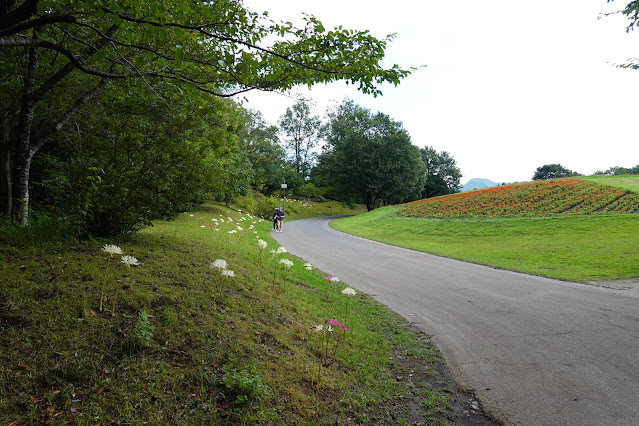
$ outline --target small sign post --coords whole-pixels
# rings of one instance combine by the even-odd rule
[[[280,185],[283,190],[283,206],[282,208],[285,212],[285,207],[286,193],[287,185],[288,184],[284,183]]]

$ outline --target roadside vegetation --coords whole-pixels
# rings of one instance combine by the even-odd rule
[[[369,213],[332,222],[332,226],[339,230],[386,243],[471,262],[548,277],[581,282],[639,278],[639,253],[636,248],[639,231],[639,215],[635,214],[639,179],[626,176],[610,177],[599,176],[577,181],[576,179],[558,180],[506,186],[430,199],[404,205],[382,208]],[[620,205],[623,199],[632,201],[619,214],[611,206]],[[625,186],[620,190],[616,184],[622,178]],[[592,182],[605,181],[608,187]]]
[[[313,217],[326,216],[353,215],[366,212],[366,207],[361,204],[347,204],[340,202],[332,201],[318,202],[299,200],[287,200],[285,204],[286,220],[293,219],[301,219]]]
[[[158,221],[133,236],[104,240],[59,242],[43,231],[38,235],[36,218],[29,229],[3,227],[0,238],[0,424],[414,424],[453,424],[473,410],[467,397],[459,395],[444,372],[436,349],[408,324],[370,298],[293,257],[270,238],[271,223],[211,202],[192,212],[181,213],[175,221]],[[348,214],[354,210],[339,204],[291,203],[288,219],[321,213]]]

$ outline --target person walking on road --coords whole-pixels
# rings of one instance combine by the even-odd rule
[[[279,208],[275,208],[273,211],[272,216],[273,225],[273,229],[277,231],[278,230],[279,218],[278,214]]]
[[[278,218],[278,227],[277,232],[282,232],[283,222],[285,215],[285,213],[283,209],[282,208],[278,208],[277,216]]]

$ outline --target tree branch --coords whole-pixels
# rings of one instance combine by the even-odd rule
[[[84,103],[95,97],[98,93],[104,89],[110,80],[107,78],[103,78],[96,87],[80,96],[65,112],[55,125],[54,129],[46,133],[46,135],[38,139],[33,145],[33,149],[37,151],[55,135],[60,130],[66,125],[69,121],[80,109]]]
[[[271,49],[268,49],[246,41],[229,37],[222,36],[205,30],[205,28],[223,24],[187,25],[175,23],[160,23],[123,14],[118,14],[114,11],[109,10],[108,12],[116,15],[121,19],[129,22],[149,25],[159,27],[172,27],[195,31],[219,41],[231,42],[265,53],[272,55],[291,63],[313,71],[329,74],[346,74],[338,71],[332,71],[312,66],[291,58],[290,55],[283,55]]]
[[[0,28],[11,28],[28,19],[37,13],[37,0],[27,0],[13,11],[9,11],[14,7],[16,0],[0,0]]]
[[[0,47],[4,47],[13,46],[18,47],[22,46],[33,47],[38,47],[45,48],[57,51],[66,56],[75,67],[85,73],[105,78],[115,79],[119,79],[131,77],[131,74],[109,73],[87,67],[73,52],[63,47],[51,42],[24,37],[20,37],[18,38],[0,38]]]
[[[58,23],[76,23],[76,18],[71,15],[51,15],[37,18],[24,22],[17,23],[12,26],[5,26],[1,21],[1,17],[0,20],[0,37],[5,37],[15,35],[26,30],[46,25]]]
[[[39,99],[47,93],[65,77],[78,67],[73,62],[69,62],[43,83],[34,94],[35,99]],[[88,46],[85,52],[86,56],[91,56],[98,52],[103,47],[104,41],[102,40],[97,43],[93,46]],[[112,35],[117,30],[117,26],[112,26],[106,33]],[[104,78],[109,78],[107,77],[101,76]]]

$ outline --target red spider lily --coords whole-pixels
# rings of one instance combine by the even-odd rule
[[[335,319],[329,319],[325,320],[325,323],[331,325],[336,326],[343,330],[347,330],[348,329],[347,326],[344,325],[340,323]]]

